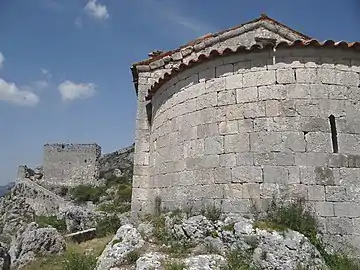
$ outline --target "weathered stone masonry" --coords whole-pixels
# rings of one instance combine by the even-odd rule
[[[360,51],[346,42],[338,46],[330,42],[323,44],[316,42],[292,42],[297,39],[307,39],[265,18],[261,24],[252,28],[245,24],[245,39],[238,27],[239,36],[212,42],[204,40],[210,44],[190,46],[172,54],[169,60],[166,56],[146,66],[137,66],[138,78],[138,106],[132,208],[133,213],[153,211],[155,196],[161,197],[163,205],[171,209],[186,205],[190,203],[198,207],[207,202],[221,203],[224,212],[248,213],[252,202],[264,207],[274,195],[289,198],[304,196],[322,221],[322,230],[331,238],[341,239],[360,246]],[[189,66],[169,79],[151,97],[151,121],[148,121],[145,97],[158,79],[183,63],[188,64],[191,60],[198,61],[196,65]],[[224,56],[219,55],[226,48],[235,49],[242,45],[248,48],[257,42],[259,36],[275,39],[277,43],[286,41],[291,45],[283,46],[264,46],[257,50],[244,50]],[[207,56],[215,48],[219,53],[214,53],[205,61],[198,60],[200,54]],[[268,30],[275,24],[275,33]]]
[[[43,179],[46,185],[55,186],[73,186],[83,184],[96,184],[96,182],[99,177],[99,159],[101,155],[101,148],[96,144],[46,144],[44,147],[44,154],[43,165],[44,175]]]

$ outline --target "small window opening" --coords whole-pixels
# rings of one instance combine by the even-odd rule
[[[61,148],[64,149],[65,147],[64,143],[63,145],[62,143]]]
[[[87,163],[87,160],[85,158],[84,163]]]
[[[146,105],[147,118],[149,125],[151,125],[152,119],[152,102],[150,102],[147,104]]]
[[[330,115],[329,118],[331,130],[332,140],[333,151],[334,153],[338,153],[339,150],[337,136],[337,131],[336,126],[335,117],[334,115]]]

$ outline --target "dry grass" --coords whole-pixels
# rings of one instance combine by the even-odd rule
[[[64,255],[53,255],[42,258],[40,258],[22,269],[25,270],[64,270],[64,260],[65,262],[67,252],[72,252],[79,254],[91,254],[96,257],[100,255],[106,246],[110,241],[113,237],[113,234],[105,237],[93,239],[79,244],[71,242],[67,242],[67,251]]]

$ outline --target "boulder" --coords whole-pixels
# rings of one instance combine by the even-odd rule
[[[60,254],[66,249],[66,244],[64,238],[60,235],[56,229],[50,227],[44,228],[39,228],[38,224],[33,222],[19,230],[16,236],[13,240],[10,247],[9,253],[11,257],[11,263],[12,267],[16,268],[20,268],[24,266],[35,259],[35,258],[52,254]]]

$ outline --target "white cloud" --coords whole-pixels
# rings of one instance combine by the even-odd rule
[[[184,9],[181,5],[175,5],[175,3],[171,1],[167,1],[159,3],[158,1],[154,0],[147,0],[143,2],[146,3],[146,8],[150,8],[155,13],[172,24],[177,25],[181,28],[185,30],[185,29],[199,35],[203,35],[213,31],[214,27],[203,22],[195,18],[184,15],[183,16],[184,12],[180,12]]]
[[[71,101],[77,99],[82,99],[91,97],[95,95],[96,93],[96,86],[92,83],[75,83],[68,80],[63,82],[58,85],[58,89],[60,92],[63,101],[67,101],[65,100]]]
[[[1,52],[0,53],[0,68],[4,67],[3,66],[3,64],[5,60],[5,58]]]
[[[95,19],[101,20],[105,20],[109,18],[109,16],[110,16],[106,6],[96,2],[98,1],[96,0],[90,0],[86,5],[84,9],[87,13],[87,14]]]
[[[0,78],[0,100],[11,103],[19,105],[30,106],[36,105],[39,101],[39,97],[34,93],[30,91],[26,90],[21,90],[13,83],[9,83],[4,80]]]

